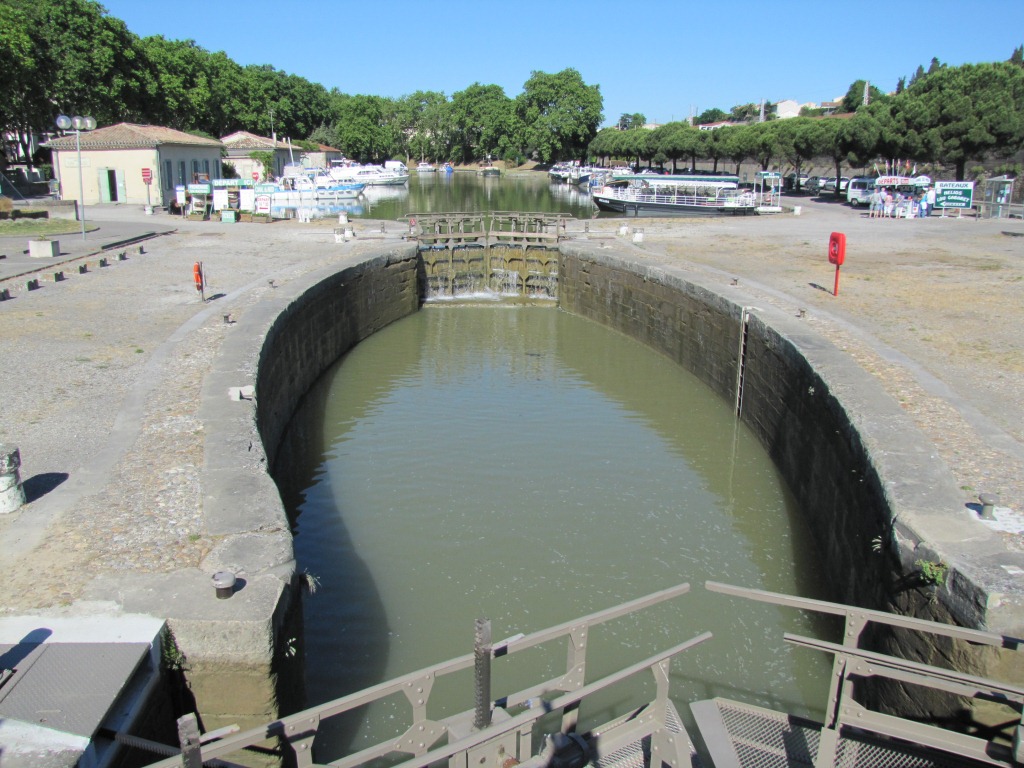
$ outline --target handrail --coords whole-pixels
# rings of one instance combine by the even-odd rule
[[[432,752],[428,748],[450,730],[447,725],[429,721],[426,716],[427,702],[435,678],[472,668],[475,660],[474,654],[463,655],[279,719],[249,730],[228,735],[195,748],[203,762],[229,755],[268,739],[281,738],[291,746],[300,766],[311,766],[311,744],[321,721],[401,692],[405,694],[413,710],[409,732],[419,726],[435,726],[430,742],[424,750],[397,749],[394,737],[337,761],[331,765],[356,765],[369,759],[395,752],[413,752],[415,756],[402,765],[421,766],[440,758],[427,756],[453,748],[446,757],[467,747],[456,747],[470,740],[475,747],[519,727],[510,723],[526,724],[537,720],[550,710],[571,707],[591,693],[665,661],[685,650],[710,638],[712,634],[705,633],[595,682],[585,684],[581,676],[585,665],[585,645],[571,648],[565,674],[491,701],[491,706],[516,706],[550,691],[565,692],[539,711],[527,711]],[[592,627],[688,593],[691,586],[684,583],[523,636],[515,636],[492,644],[491,657],[498,658],[564,637],[571,642]],[[152,764],[147,768],[175,768],[181,765],[181,753]],[[410,694],[418,685],[423,693]],[[420,696],[414,705],[412,695]]]
[[[921,631],[979,644],[1016,650],[1022,650],[1024,639],[990,632],[951,625],[881,611],[755,589],[746,588],[713,581],[705,581],[705,588],[711,591],[763,602],[850,618],[854,616],[863,621],[879,623],[906,629]]]

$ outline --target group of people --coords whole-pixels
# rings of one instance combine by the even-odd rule
[[[869,218],[924,218],[930,215],[934,208],[936,196],[934,186],[912,192],[906,192],[898,188],[876,187],[869,198]]]

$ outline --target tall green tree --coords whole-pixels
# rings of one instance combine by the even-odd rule
[[[602,120],[603,101],[599,86],[586,84],[577,70],[569,68],[553,75],[535,71],[524,85],[524,91],[516,98],[516,112],[523,124],[527,146],[544,162],[573,158],[584,159],[587,146],[594,137]]]
[[[617,126],[619,130],[628,130],[631,128],[642,128],[646,123],[646,117],[640,113],[635,113],[631,114],[623,113],[620,117]]]
[[[868,102],[873,103],[881,99],[885,98],[885,94],[878,88],[872,85],[868,85],[866,80],[860,79],[853,82],[850,86],[841,103],[841,111],[845,113],[855,112],[864,102],[864,94],[866,85],[868,90]]]
[[[730,118],[730,114],[718,108],[709,108],[694,118],[694,125],[698,125],[707,124],[724,121]]]
[[[968,160],[981,160],[990,155],[1008,156],[1024,147],[1024,69],[1006,62],[984,64],[970,64],[957,67],[939,67],[901,95],[896,107],[908,133],[920,137],[921,145],[917,153],[907,152],[909,157],[954,164],[957,179],[963,180]]]
[[[517,122],[514,101],[508,97],[499,85],[474,83],[465,89],[453,94],[451,102],[451,111],[453,134],[453,161],[468,162],[484,158],[488,155],[508,157],[520,151],[523,141],[522,132]]]

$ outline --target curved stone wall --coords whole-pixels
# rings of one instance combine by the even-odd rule
[[[566,310],[617,329],[669,356],[730,402],[769,451],[804,511],[819,543],[836,600],[1020,636],[1023,632],[1021,591],[1013,571],[1024,572],[1024,557],[1004,549],[997,537],[968,518],[948,472],[896,404],[867,373],[810,330],[806,321],[771,310],[746,306],[741,289],[714,289],[687,278],[683,270],[649,264],[625,247],[613,249],[576,241],[560,246],[559,305]],[[248,313],[239,332],[249,338],[221,360],[206,385],[215,393],[250,380],[256,388],[255,425],[228,412],[214,418],[207,449],[207,471],[233,474],[220,483],[232,505],[251,511],[249,536],[272,535],[261,567],[286,582],[295,575],[289,547],[283,556],[284,511],[268,474],[281,437],[302,396],[322,372],[361,339],[418,308],[424,280],[414,245],[409,245],[334,267],[279,289],[281,293]],[[953,647],[916,645],[898,648],[902,656],[949,666],[937,656],[956,657],[955,665],[1005,677],[995,666],[1016,661],[1002,656],[960,656]],[[933,593],[910,580],[918,560],[942,560],[952,566],[946,586]],[[899,691],[887,694],[887,702],[909,713],[930,706],[924,702],[901,701]],[[238,447],[248,440],[246,472],[239,474]],[[908,641],[896,636],[879,639],[882,645],[899,646]],[[280,638],[266,637],[271,654]],[[209,513],[224,503],[210,498]]]
[[[618,329],[683,365],[736,407],[741,419],[754,431],[778,467],[805,513],[821,552],[835,601],[1020,636],[1024,633],[1024,589],[1018,576],[1024,572],[1024,554],[1010,551],[996,534],[969,516],[946,467],[896,403],[869,374],[811,330],[806,321],[769,309],[745,306],[742,288],[711,289],[685,276],[686,272],[630,256],[626,246],[614,249],[580,242],[563,244],[559,276],[559,305],[568,311]],[[875,639],[880,647],[903,657],[1017,681],[1024,677],[1019,655],[1011,651],[975,653],[940,639],[932,644],[900,633]],[[935,712],[943,706],[897,689],[881,692],[886,704],[907,713]],[[923,585],[919,561],[947,563],[950,572],[944,586]]]

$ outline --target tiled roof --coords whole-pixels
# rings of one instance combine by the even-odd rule
[[[153,148],[163,145],[174,144],[194,145],[212,147],[221,147],[221,142],[217,140],[193,135],[173,129],[159,126],[121,123],[89,131],[83,131],[80,135],[81,149],[86,150]],[[76,141],[73,133],[50,140],[46,145],[52,149],[63,150],[72,150],[76,148]]]
[[[238,131],[221,138],[221,142],[230,149],[266,150],[277,149],[288,149],[288,144],[278,140],[275,145],[274,139],[267,137],[262,137],[246,131]]]

